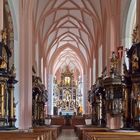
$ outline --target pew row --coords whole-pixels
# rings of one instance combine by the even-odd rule
[[[35,132],[44,132],[45,133],[49,131],[49,139],[45,139],[48,140],[56,140],[57,138],[60,134],[62,130],[62,126],[58,125],[49,125],[51,126],[43,127],[37,127],[32,130]]]
[[[17,131],[15,132],[0,132],[0,140],[4,139],[7,140],[45,140],[47,136],[46,133],[42,133],[30,132],[21,132]]]
[[[80,140],[85,140],[83,138],[83,134],[86,132],[106,132],[111,130],[107,128],[96,127],[91,125],[90,126],[82,125],[76,125],[75,128],[75,132],[79,139]]]
[[[129,131],[129,133],[127,132],[84,132],[83,137],[84,140],[123,140],[121,139],[126,140],[136,140],[140,139],[140,132],[133,132]]]
[[[25,132],[17,130],[18,131],[1,131],[0,134],[0,140],[56,140],[59,135],[61,131],[60,128],[61,130],[61,126],[51,126],[47,127],[37,127],[30,130],[30,132]]]

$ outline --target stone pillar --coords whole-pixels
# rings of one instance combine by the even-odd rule
[[[17,120],[16,120],[15,125],[18,129],[20,122],[19,120],[20,116],[20,112],[19,114],[20,110],[19,105],[20,100],[19,96],[20,96],[19,92],[20,94],[19,86],[19,82],[17,84],[15,84],[14,96],[15,98],[16,107],[15,112],[16,110],[15,114],[16,112],[15,116]],[[16,79],[19,81],[19,42],[16,40],[14,40],[14,49],[15,47],[14,52],[14,63],[16,70]]]
[[[20,58],[19,63],[19,83],[20,88],[19,102],[19,109],[20,113],[19,117],[19,129],[23,130],[27,130],[32,127],[32,45],[33,33],[32,35],[33,29],[32,31],[33,26],[32,22],[32,18],[33,2],[35,1],[29,0],[21,0],[19,6],[20,11],[19,16],[19,23],[20,31],[19,39],[20,43],[19,44],[19,54]]]
[[[88,89],[87,76],[85,73],[83,76],[83,114],[87,113],[88,111],[88,105],[87,107],[88,103]]]
[[[51,74],[49,74],[48,79],[48,113],[49,115],[53,115],[53,75]]]
[[[0,31],[3,30],[3,13],[4,15],[3,10],[3,0],[0,0]]]
[[[102,44],[98,49],[98,76],[99,78],[102,74],[103,68],[102,59],[103,55],[102,50]]]
[[[94,57],[93,64],[93,83],[91,84],[95,84],[96,80],[96,66],[97,68],[96,63],[96,59]]]

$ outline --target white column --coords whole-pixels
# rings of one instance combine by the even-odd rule
[[[98,50],[98,76],[99,78],[102,74],[103,69],[102,60],[102,55],[103,57],[102,52],[102,46],[100,46]]]
[[[18,129],[19,126],[19,116],[20,118],[19,114],[20,115],[19,111],[20,113],[19,103],[20,105],[19,101],[20,103],[19,96],[19,92],[20,94],[19,88],[19,82],[20,84],[19,79],[19,42],[15,40],[14,41],[14,49],[15,47],[14,52],[14,63],[16,70],[16,80],[18,80],[18,82],[16,85],[15,83],[14,95],[16,106],[16,117],[17,121],[16,119],[16,124],[15,124]]]
[[[44,81],[45,85],[45,89],[47,86],[47,70],[45,66],[44,72],[45,70],[44,74],[45,72],[44,77],[45,83]]]
[[[51,74],[49,74],[48,79],[48,113],[49,115],[53,115],[53,75]]]
[[[96,80],[96,59],[94,57],[93,64],[93,84],[95,84]]]
[[[44,76],[43,67],[44,69],[43,64],[43,56],[41,59],[41,75],[42,83],[44,83]]]
[[[28,1],[29,2],[28,5],[25,5],[26,2],[27,4],[27,1],[20,1],[20,14],[19,18],[20,26],[20,39],[19,50],[20,54],[19,67],[19,81],[20,87],[19,100],[20,101],[19,108],[20,112],[19,119],[19,129],[25,130],[31,128],[32,126],[32,13],[30,10],[32,9],[31,5],[29,5],[29,3],[32,3]]]
[[[88,89],[87,76],[85,73],[83,76],[83,80],[82,78],[83,82],[82,80],[83,86],[83,113],[87,113],[88,112],[88,108],[87,103],[88,105],[88,96],[87,92],[88,94]]]
[[[36,72],[38,76],[39,74],[39,49],[38,40],[35,46],[35,59],[37,64],[36,68]]]
[[[3,15],[4,17],[3,13],[4,15],[3,10],[3,0],[0,0],[0,33],[2,29],[3,31]]]

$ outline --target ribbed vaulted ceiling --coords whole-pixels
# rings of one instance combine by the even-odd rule
[[[104,24],[105,19],[108,12],[112,13],[116,11],[116,5],[120,2],[112,0],[78,0],[35,0],[34,15],[34,25],[35,33],[39,40],[42,52],[46,62],[45,61],[46,65],[51,65],[48,63],[53,62],[53,70],[56,72],[59,68],[69,64],[72,68],[76,67],[82,73],[83,65],[88,66],[93,58],[94,50],[97,45],[101,40],[101,36]],[[126,6],[120,8],[125,9],[129,0],[123,0],[121,3]]]

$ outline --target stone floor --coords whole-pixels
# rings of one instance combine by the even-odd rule
[[[63,128],[62,133],[58,138],[57,140],[78,140],[78,136],[77,138],[76,136],[73,129],[64,129]]]

